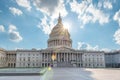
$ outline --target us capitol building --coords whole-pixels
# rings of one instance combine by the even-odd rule
[[[25,68],[34,67],[46,67],[50,66],[55,67],[74,67],[91,68],[97,68],[114,67],[120,67],[120,51],[107,52],[101,51],[94,51],[80,50],[76,50],[72,48],[72,38],[71,40],[70,35],[67,29],[65,29],[63,23],[62,25],[62,20],[59,14],[58,22],[53,28],[49,36],[49,38],[47,42],[48,46],[48,48],[39,50],[34,49],[28,50],[19,50],[21,49],[13,50],[5,50],[1,48],[0,49],[0,67],[8,67],[12,68],[19,67],[27,67]]]

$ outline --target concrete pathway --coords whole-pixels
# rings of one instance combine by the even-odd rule
[[[0,80],[120,80],[120,69],[93,69],[77,68],[54,68],[50,70],[49,70],[42,76],[0,76]]]
[[[120,69],[92,69],[78,68],[54,68],[52,69],[45,74],[42,78],[42,80],[120,80]]]

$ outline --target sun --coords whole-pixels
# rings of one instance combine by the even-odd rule
[[[68,29],[70,32],[71,26],[68,22],[64,22],[63,24],[65,29]]]

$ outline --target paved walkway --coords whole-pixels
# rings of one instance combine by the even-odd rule
[[[45,74],[42,78],[42,80],[94,80],[91,76],[90,78],[91,72],[83,70],[85,69],[75,68],[55,68],[53,69],[52,69]]]
[[[83,68],[85,69],[81,68],[55,68],[51,70],[46,73],[42,78],[42,80],[120,80],[120,69],[87,69]]]
[[[74,68],[52,68],[54,69],[49,70],[42,76],[0,76],[0,80],[120,80],[120,69],[90,69]]]

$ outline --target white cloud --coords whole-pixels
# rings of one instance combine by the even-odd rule
[[[9,32],[11,32],[17,30],[16,26],[12,25],[9,25]]]
[[[115,41],[117,42],[115,43],[120,45],[120,29],[119,29],[114,33],[113,37],[114,35],[114,39]],[[114,20],[118,22],[118,23],[120,27],[120,8],[119,11],[116,12],[113,18]]]
[[[83,42],[78,42],[78,46],[77,49],[80,50],[88,50],[99,51],[103,51],[107,52],[112,51],[110,49],[106,48],[99,48],[99,46],[98,45],[94,46],[91,45],[87,43]]]
[[[105,13],[100,9],[98,8],[94,5],[93,5],[91,0],[85,0],[80,3],[79,3],[75,0],[72,1],[74,2],[70,2],[71,11],[76,13],[78,15],[78,19],[80,19],[81,23],[80,24],[82,27],[83,28],[85,24],[90,23],[88,22],[93,22],[94,23],[98,21],[101,25],[105,23],[108,23],[109,21],[109,15]],[[99,4],[99,6],[100,8],[102,4]]]
[[[92,18],[91,17],[92,22],[96,22],[97,21],[101,24],[108,23],[109,22],[109,18],[108,14],[102,13],[104,12],[96,8],[91,4],[90,6],[89,4],[89,6],[86,10],[87,13],[90,14],[91,14]]]
[[[50,34],[51,31],[54,26],[52,25],[54,24],[53,21],[49,21],[47,20],[47,16],[45,16],[40,20],[42,21],[38,24],[38,28],[42,29],[45,34]]]
[[[16,26],[12,25],[9,25],[9,32],[8,30],[9,36],[11,41],[18,42],[22,40],[23,39],[20,34],[17,30]]]
[[[104,1],[103,5],[104,3],[103,7],[107,9],[112,9],[113,8],[112,3],[108,1]]]
[[[83,50],[93,50],[97,51],[98,49],[98,45],[94,46],[94,47],[87,43],[83,42],[78,42],[78,49]]]
[[[107,48],[102,48],[101,51],[102,51],[108,52],[113,51]]]
[[[17,4],[20,6],[26,8],[29,12],[31,9],[30,0],[16,0]]]
[[[113,18],[114,20],[118,22],[118,23],[120,27],[120,8],[119,11],[116,12]]]
[[[39,28],[43,30],[41,31],[44,31],[45,34],[49,34],[51,31],[51,30],[54,26],[53,25],[56,18],[58,18],[59,12],[61,13],[61,17],[62,15],[63,17],[67,15],[67,11],[65,7],[64,0],[48,0],[50,1],[42,0],[35,0],[34,3],[35,6],[37,10],[41,11],[44,15],[44,16],[41,20],[41,21],[38,25]]]
[[[43,13],[49,16],[54,19],[55,18],[57,18],[60,11],[61,15],[62,16],[66,16],[67,14],[66,8],[65,7],[64,0],[48,0],[50,1],[42,0],[35,0],[34,3],[35,6],[37,10],[39,10]]]
[[[80,16],[84,14],[86,9],[87,9],[89,3],[87,1],[83,1],[80,3],[79,4],[76,0],[72,0],[74,1],[69,3],[71,8],[71,12],[72,11],[78,14],[78,16]]]
[[[2,11],[3,10],[0,10],[0,14]]]
[[[0,32],[5,32],[4,26],[2,25],[0,25]]]
[[[120,45],[120,29],[119,29],[115,32],[114,36],[114,40],[116,41],[116,43]]]
[[[103,5],[103,1],[100,2],[99,0],[97,7],[98,5],[98,8],[101,8]]]
[[[20,10],[14,7],[10,7],[9,9],[13,15],[18,15],[18,16],[23,14],[24,13]]]

